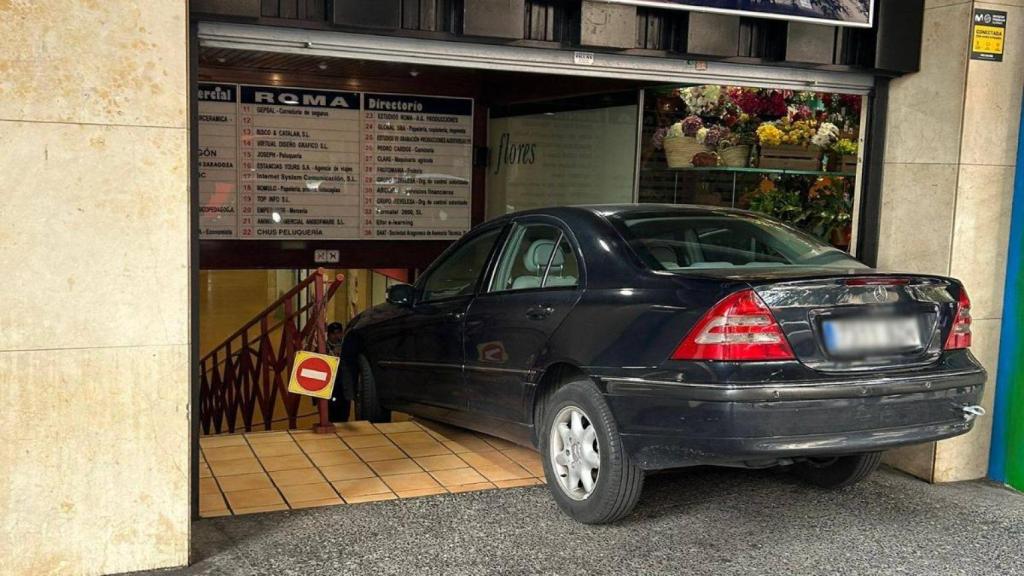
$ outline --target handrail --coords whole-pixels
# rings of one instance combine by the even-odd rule
[[[326,307],[345,278],[340,273],[325,286],[326,270],[318,269],[307,278],[286,292],[200,359],[200,419],[204,434],[235,431],[239,414],[246,432],[252,430],[257,408],[265,430],[270,430],[274,420],[274,412],[279,400],[284,405],[290,429],[296,427],[300,397],[287,392],[287,380],[297,350],[313,350],[324,353],[326,346]],[[310,301],[301,303],[301,297],[310,286],[313,293]],[[271,325],[269,317],[283,311],[283,318]],[[275,347],[270,336],[280,330],[279,341]]]

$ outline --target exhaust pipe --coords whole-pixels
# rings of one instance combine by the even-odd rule
[[[969,421],[974,419],[974,418],[983,416],[987,413],[984,407],[977,405],[966,405],[962,407],[962,411],[964,415],[965,420]]]

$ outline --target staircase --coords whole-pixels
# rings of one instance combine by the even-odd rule
[[[289,428],[296,429],[301,397],[287,392],[288,381],[296,351],[303,350],[325,353],[326,349],[326,307],[345,278],[340,274],[328,280],[325,269],[318,269],[254,317],[200,360],[200,421],[203,434],[234,433],[240,427],[249,433],[255,424],[265,430],[271,430],[278,404],[284,407]]]

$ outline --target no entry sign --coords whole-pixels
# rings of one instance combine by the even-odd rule
[[[338,358],[331,356],[302,351],[296,353],[288,388],[289,392],[304,395],[327,399],[331,398],[338,367]]]

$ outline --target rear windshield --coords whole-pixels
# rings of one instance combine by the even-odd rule
[[[632,214],[610,216],[612,221],[642,260],[655,270],[674,272],[683,272],[704,269],[729,269],[734,268],[807,266],[811,267],[866,268],[848,254],[776,221],[742,213],[713,213],[696,215]]]

